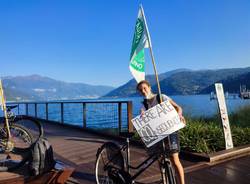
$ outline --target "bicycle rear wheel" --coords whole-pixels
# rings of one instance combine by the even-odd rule
[[[118,171],[124,171],[125,164],[124,166],[125,161],[119,146],[111,142],[106,142],[108,143],[103,144],[101,148],[99,149],[98,149],[96,162],[95,167],[96,183],[99,184],[114,184],[118,183],[116,175],[119,175]]]
[[[33,137],[27,129],[21,125],[11,124],[10,127],[11,139],[7,139],[7,131],[5,127],[1,127],[0,138],[1,142],[0,147],[0,171],[12,171],[20,167],[25,164],[28,160],[30,156],[31,153],[30,148],[33,142]]]
[[[43,137],[43,128],[41,124],[38,120],[28,116],[24,116],[21,115],[17,116],[16,116],[13,122],[10,123],[17,125],[20,125],[26,129],[32,136],[33,138],[33,142],[37,141],[42,135]]]

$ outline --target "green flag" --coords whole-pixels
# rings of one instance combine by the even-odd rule
[[[139,11],[136,23],[134,36],[133,39],[132,48],[130,56],[130,61],[129,68],[132,74],[138,83],[142,80],[146,79],[145,78],[145,67],[144,48],[149,48],[149,39],[147,36],[147,28],[146,21],[144,15],[142,5],[139,10]]]

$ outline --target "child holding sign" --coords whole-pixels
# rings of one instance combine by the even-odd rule
[[[180,148],[179,137],[177,132],[176,132],[174,133],[173,133],[168,136],[169,144],[170,158],[173,164],[176,169],[178,178],[181,183],[182,184],[186,183],[185,182],[184,177],[184,172],[183,167],[179,159],[179,154]],[[143,80],[137,84],[137,90],[139,91],[141,95],[145,97],[143,104],[144,105],[141,110],[141,114],[142,113],[146,110],[151,108],[160,103],[160,99],[159,95],[157,95],[153,94],[151,90],[151,86],[149,82],[145,80]],[[185,119],[182,114],[182,108],[173,101],[172,99],[165,95],[162,95],[162,101],[166,101],[168,100],[173,106],[176,110],[179,115],[181,120],[185,123]]]

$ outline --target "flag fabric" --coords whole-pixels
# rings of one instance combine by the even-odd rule
[[[143,9],[141,5],[140,7],[136,23],[134,36],[133,39],[132,48],[130,56],[130,61],[129,68],[132,74],[138,83],[142,80],[146,79],[145,78],[145,65],[144,48],[148,48],[150,43],[150,40],[149,35],[147,29],[146,18],[145,20]]]

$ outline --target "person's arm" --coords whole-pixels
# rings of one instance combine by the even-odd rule
[[[142,116],[146,110],[146,109],[143,105],[140,109],[140,115]]]
[[[182,113],[183,113],[182,108],[176,103],[171,99],[169,99],[169,101],[173,106],[176,110],[178,114],[179,115],[182,122],[186,124],[186,122],[184,117]]]

